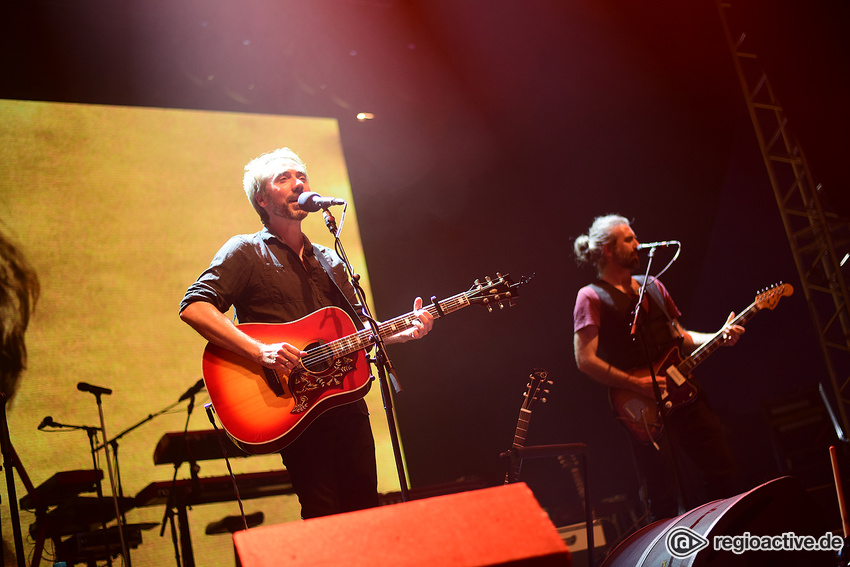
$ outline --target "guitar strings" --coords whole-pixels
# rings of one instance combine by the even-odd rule
[[[301,359],[301,363],[309,372],[309,367],[364,348],[369,345],[372,334],[371,329],[362,329],[356,333],[318,346],[308,350],[306,355]],[[409,313],[379,324],[377,329],[381,335],[399,325],[399,323],[403,323],[403,330],[411,326],[414,319],[413,313]],[[450,313],[469,303],[464,292],[441,302],[441,307],[445,313]],[[436,305],[432,304],[423,308],[435,317],[439,317]]]

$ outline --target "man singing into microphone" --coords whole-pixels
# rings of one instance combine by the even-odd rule
[[[181,303],[180,317],[210,342],[268,368],[286,371],[293,369],[306,353],[290,343],[264,344],[245,334],[223,314],[232,306],[240,323],[285,323],[300,319],[323,307],[334,306],[344,309],[357,323],[359,315],[354,288],[347,279],[342,261],[332,249],[310,243],[300,226],[309,213],[298,205],[298,196],[310,191],[305,164],[291,149],[282,148],[256,158],[246,165],[243,182],[245,192],[265,227],[258,233],[233,236],[216,255],[210,265],[188,289]],[[373,507],[378,504],[375,449],[366,403],[362,399],[327,411],[313,421],[303,433],[280,452],[301,505],[303,519]],[[417,339],[429,333],[434,319],[422,306],[421,297],[414,301],[415,320],[412,327],[386,339],[387,344]]]
[[[643,277],[632,275],[640,266],[637,239],[627,219],[617,214],[597,217],[587,233],[575,239],[574,250],[578,263],[596,268],[598,279],[579,290],[574,310],[574,353],[578,368],[593,379],[609,387],[636,393],[650,402],[649,411],[654,413],[656,396],[649,367],[677,344],[687,354],[714,335],[685,330],[678,322],[680,313],[666,289],[659,280],[652,278],[646,288],[639,328],[632,333],[634,314]],[[735,465],[720,422],[701,394],[695,400],[670,413],[668,422],[670,433],[664,432],[654,445],[647,434],[642,441],[631,435],[641,483],[646,491],[651,521],[678,515],[677,482],[672,473],[671,453],[667,443],[672,443],[675,455],[686,454],[702,472],[706,486],[706,496],[710,501],[736,494]],[[743,327],[729,324],[734,315],[730,316],[722,330],[724,344],[733,346],[744,331]],[[658,374],[657,383],[663,393],[670,378]],[[688,509],[702,502],[685,502]]]

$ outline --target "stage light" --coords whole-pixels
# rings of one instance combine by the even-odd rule
[[[374,114],[370,113],[361,112],[356,115],[357,120],[362,122],[365,121],[374,119]]]

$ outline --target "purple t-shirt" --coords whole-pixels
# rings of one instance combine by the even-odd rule
[[[601,301],[595,290],[592,286],[588,285],[580,289],[577,295],[574,311],[574,332],[591,325],[599,327],[601,324]],[[681,316],[681,314],[668,292],[660,280],[653,280],[664,299],[666,310],[670,317],[677,318]],[[645,301],[649,299],[647,294]],[[637,299],[634,297],[633,302]]]

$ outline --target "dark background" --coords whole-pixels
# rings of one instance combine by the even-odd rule
[[[576,371],[572,353],[572,310],[575,294],[593,275],[576,267],[571,245],[597,215],[616,212],[629,217],[641,241],[680,239],[683,253],[663,277],[691,330],[716,331],[731,311],[744,309],[761,289],[779,281],[791,282],[799,292],[753,320],[738,347],[718,353],[698,369],[708,395],[730,429],[746,489],[783,474],[762,409],[769,400],[806,391],[828,380],[771,187],[762,162],[714,2],[599,0],[425,0],[275,0],[232,3],[191,0],[176,2],[80,1],[5,3],[0,89],[1,98],[334,117],[339,121],[378,313],[386,317],[408,312],[413,296],[444,298],[467,289],[474,279],[501,272],[516,278],[534,275],[515,308],[490,314],[474,307],[442,320],[425,340],[390,351],[405,390],[395,401],[411,486],[420,488],[467,478],[498,485],[505,470],[498,453],[510,447],[527,377],[535,367],[548,368],[554,381],[547,404],[535,406],[528,443],[585,443],[589,446],[590,486],[596,505],[625,494],[626,507],[636,508],[634,472],[625,435],[609,416],[605,390]],[[846,176],[842,160],[847,148],[847,42],[838,31],[848,23],[846,4],[835,1],[748,0],[734,3],[736,24],[750,33],[828,199],[836,209],[847,212]],[[536,462],[525,467],[526,476],[547,508],[574,510],[577,502],[569,477],[556,463]],[[828,442],[829,430],[818,429],[811,443]],[[671,256],[663,250],[656,255],[656,272]],[[357,122],[356,112],[374,112],[375,120]],[[296,133],[286,145],[299,147]]]

